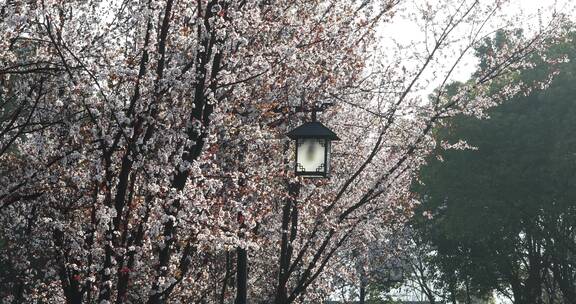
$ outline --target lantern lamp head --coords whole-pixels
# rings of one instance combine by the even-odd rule
[[[330,171],[331,140],[340,140],[336,134],[321,123],[316,121],[312,121],[303,124],[288,133],[287,136],[296,141],[296,150],[295,171],[296,175],[312,177],[327,177]]]

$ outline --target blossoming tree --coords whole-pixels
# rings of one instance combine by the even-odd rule
[[[129,302],[242,303],[246,300],[281,303],[321,300],[331,293],[331,273],[354,270],[337,254],[388,235],[409,218],[414,203],[408,191],[413,175],[435,143],[428,133],[444,117],[463,112],[477,114],[498,101],[486,98],[489,83],[501,81],[501,95],[507,96],[536,85],[510,81],[517,70],[525,68],[523,58],[557,35],[558,15],[536,32],[517,37],[513,45],[490,58],[480,74],[453,94],[446,94],[446,85],[467,52],[492,30],[490,21],[504,4],[500,1],[486,4],[468,0],[446,0],[436,5],[412,6],[397,0],[373,1],[316,0],[244,1],[211,0],[79,1],[42,0],[26,2],[0,1],[0,101],[2,105],[0,149],[0,258],[3,287],[0,296],[15,302],[120,303]],[[334,148],[333,173],[329,180],[308,180],[294,176],[291,165],[291,147],[284,134],[307,118],[306,110],[328,100],[335,105],[320,116],[344,140]],[[378,32],[405,10],[422,26],[425,40],[410,47],[399,45],[379,49]],[[420,97],[432,74],[443,80],[430,102]]]

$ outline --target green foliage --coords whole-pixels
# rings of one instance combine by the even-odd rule
[[[561,243],[565,247],[574,248],[573,224],[566,228],[566,223],[576,223],[574,203],[576,199],[576,101],[576,52],[573,45],[565,43],[554,46],[546,54],[547,59],[567,56],[572,62],[555,65],[546,64],[542,57],[531,58],[538,66],[529,72],[520,75],[524,80],[543,79],[556,69],[561,71],[548,89],[512,100],[489,111],[490,119],[480,120],[472,117],[458,116],[447,122],[449,127],[437,130],[436,135],[440,140],[453,143],[463,139],[478,150],[438,150],[436,154],[421,171],[420,183],[414,186],[423,203],[417,215],[427,211],[433,213],[433,218],[417,217],[414,222],[423,238],[430,242],[439,253],[433,262],[443,271],[445,285],[457,280],[459,286],[466,286],[471,294],[483,296],[494,290],[512,289],[518,302],[540,296],[538,292],[526,290],[532,283],[542,284],[548,272],[545,263],[549,257],[557,254],[557,248],[548,245]],[[482,69],[483,56],[506,44],[505,37],[499,35],[478,49]],[[572,261],[562,260],[563,266],[572,265]],[[516,289],[515,280],[522,282]]]
[[[402,283],[396,282],[385,281],[383,282],[373,282],[367,285],[367,297],[366,304],[391,304],[395,303],[392,298],[388,295],[392,289],[400,287]]]

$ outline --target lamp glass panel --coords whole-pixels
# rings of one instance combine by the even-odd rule
[[[313,172],[324,173],[326,164],[325,155],[326,157],[325,149],[327,149],[326,140],[324,139],[297,139],[297,147],[296,172]]]

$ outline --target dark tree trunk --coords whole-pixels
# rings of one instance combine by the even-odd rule
[[[467,278],[465,287],[466,289],[466,302],[467,304],[471,304],[472,302],[470,288],[470,278]]]
[[[360,304],[365,304],[366,292],[366,279],[364,275],[361,276],[360,284],[359,303]]]
[[[247,304],[247,291],[248,269],[248,260],[247,253],[246,249],[238,247],[237,250],[237,282],[236,297],[235,304]]]
[[[279,263],[279,272],[278,285],[276,291],[275,300],[275,304],[287,304],[287,282],[288,270],[290,262],[288,255],[288,229],[290,221],[290,215],[292,207],[292,201],[288,200],[285,205],[283,209],[282,216],[282,224],[281,231],[282,235],[281,248]]]
[[[220,70],[220,66],[222,58],[222,53],[218,52],[211,58],[215,43],[217,42],[216,34],[209,23],[209,19],[215,14],[210,9],[218,2],[213,0],[209,2],[207,6],[203,24],[209,34],[202,39],[202,47],[206,50],[202,55],[198,55],[194,62],[197,64],[197,81],[195,85],[194,96],[193,100],[194,108],[191,113],[190,122],[200,122],[200,127],[192,125],[187,129],[188,139],[196,144],[185,148],[181,158],[186,161],[192,162],[200,157],[208,132],[208,128],[210,124],[210,115],[212,114],[214,105],[207,102],[205,94],[206,82],[210,60],[212,60],[212,67],[210,75],[211,82],[208,88],[215,92],[217,84],[216,77]],[[158,286],[159,277],[166,275],[166,271],[160,269],[166,269],[172,256],[172,245],[175,241],[176,227],[173,221],[169,220],[165,225],[163,234],[168,240],[159,254],[158,272],[154,280],[153,288],[158,290]],[[181,190],[185,187],[189,174],[188,170],[176,170],[172,183],[172,187],[176,189]],[[153,304],[163,303],[169,297],[171,290],[162,293],[157,293],[150,296],[148,303]],[[176,215],[181,206],[181,201],[177,199],[172,202],[172,208],[171,215]],[[198,33],[202,32],[202,25],[198,23]],[[189,266],[185,266],[186,272]]]
[[[288,186],[289,197],[286,201],[282,211],[282,225],[281,230],[282,234],[281,243],[281,250],[279,260],[278,282],[277,285],[274,302],[276,304],[285,304],[289,303],[287,291],[287,285],[290,274],[289,270],[292,256],[292,242],[296,238],[298,226],[298,212],[296,198],[299,193],[300,185],[298,184],[289,183]]]
[[[225,304],[226,294],[226,292],[231,274],[232,270],[232,260],[230,255],[230,251],[226,251],[226,264],[225,275],[224,277],[221,291],[219,301],[220,304]]]

